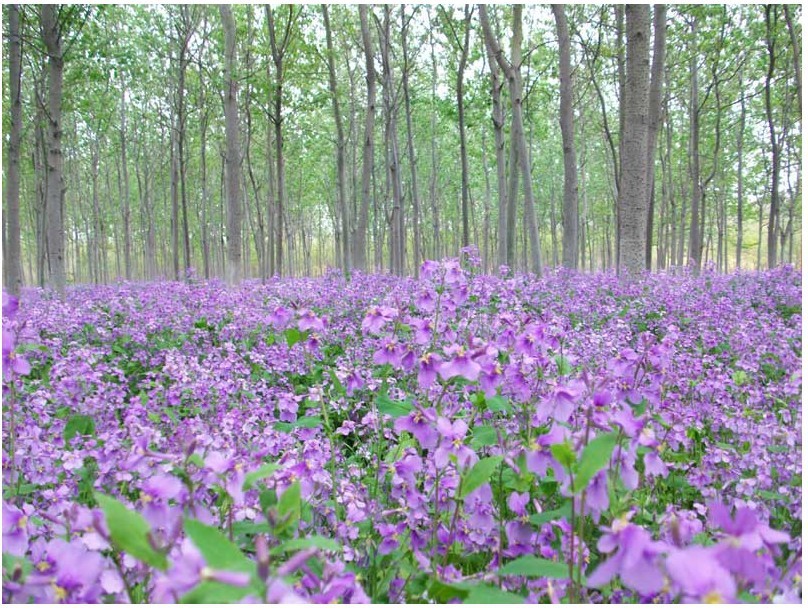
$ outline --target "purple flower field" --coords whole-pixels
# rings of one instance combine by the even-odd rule
[[[245,282],[238,290],[216,281],[138,283],[73,288],[63,304],[33,289],[3,305],[3,602],[288,602],[399,603],[640,602],[799,602],[801,597],[801,275],[797,269],[703,276],[645,275],[639,280],[564,272],[504,279],[479,275],[468,258],[424,263],[420,280],[378,275]]]

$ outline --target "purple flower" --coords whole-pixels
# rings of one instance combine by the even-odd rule
[[[28,516],[17,508],[4,502],[2,509],[3,537],[2,542],[3,552],[19,557],[24,556],[28,548]]]
[[[17,297],[8,293],[4,289],[3,292],[2,317],[11,320],[16,316],[18,310],[19,302]]]
[[[575,409],[576,401],[580,394],[578,388],[567,386],[560,386],[555,388],[551,394],[537,406],[534,422],[537,426],[546,422],[549,417],[558,422],[567,422]]]
[[[277,328],[282,328],[286,327],[294,314],[282,306],[278,306],[273,311],[269,318],[271,324]]]
[[[442,378],[447,380],[455,376],[459,376],[472,381],[476,381],[479,375],[481,369],[480,365],[471,359],[463,347],[455,345],[447,351],[455,356],[451,360],[443,363],[440,367],[439,371]]]
[[[468,428],[467,424],[461,420],[456,420],[453,424],[446,417],[439,417],[437,421],[437,429],[441,436],[441,441],[434,454],[434,460],[437,468],[443,468],[449,463],[449,455],[454,455],[457,459],[458,465],[462,467],[469,467],[473,461],[476,461],[476,454],[468,447],[464,445],[464,441]]]
[[[363,331],[378,334],[386,324],[394,319],[398,316],[399,310],[385,306],[379,307],[372,307],[368,310],[364,319],[363,319],[361,327]]]
[[[400,366],[401,352],[398,342],[394,339],[388,339],[382,347],[373,354],[373,361],[375,364],[382,365],[390,364],[396,367]]]
[[[628,522],[625,518],[614,522],[611,529],[605,529],[606,534],[599,539],[597,547],[600,552],[607,553],[616,552],[601,563],[587,579],[589,586],[598,587],[606,584],[616,576],[620,576],[624,584],[642,595],[646,595],[660,591],[664,585],[663,575],[656,561],[659,553],[665,546],[658,543],[654,543],[647,531]]]
[[[736,590],[735,582],[730,573],[718,562],[714,548],[705,548],[697,546],[682,550],[675,550],[670,553],[666,561],[666,568],[674,589],[682,595],[685,602],[719,603],[731,603],[735,600]]]
[[[318,317],[310,310],[304,310],[301,315],[298,321],[298,329],[301,331],[311,330],[316,332],[320,332],[324,331],[326,326],[324,317]]]
[[[425,411],[415,407],[408,415],[397,418],[394,425],[394,430],[399,434],[403,431],[409,432],[417,439],[421,447],[425,449],[431,449],[435,447],[438,439],[438,434],[434,427],[434,409],[429,409]]]
[[[419,358],[418,373],[417,377],[419,385],[424,390],[429,389],[435,383],[439,368],[443,361],[440,357],[432,353],[428,353]]]
[[[494,362],[482,366],[479,382],[481,388],[488,399],[496,394],[497,388],[502,384],[503,370],[501,366],[498,362]]]

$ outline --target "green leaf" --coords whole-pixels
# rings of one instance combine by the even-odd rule
[[[278,504],[278,513],[281,519],[285,521],[288,528],[295,528],[300,518],[301,508],[301,489],[299,481],[294,481],[283,493],[279,499]]]
[[[247,474],[244,481],[242,489],[246,491],[250,489],[261,479],[268,477],[281,467],[277,464],[268,464],[263,465],[256,470]]]
[[[560,376],[567,376],[572,372],[573,368],[570,362],[562,355],[560,354],[555,356],[555,360]]]
[[[503,397],[499,395],[496,395],[485,399],[486,404],[489,410],[497,412],[503,412],[507,413],[511,412],[512,408],[512,404],[508,400]]]
[[[617,442],[618,434],[613,432],[598,436],[594,439],[583,449],[580,460],[580,464],[574,482],[576,492],[582,491],[588,484],[591,479],[602,469],[608,465]]]
[[[63,435],[65,443],[69,443],[76,435],[89,435],[91,436],[95,434],[95,422],[90,416],[84,415],[73,415],[67,422],[64,429]]]
[[[241,572],[251,572],[255,565],[243,555],[239,548],[235,545],[222,533],[218,529],[193,519],[185,519],[184,524],[185,532],[203,556],[208,566],[216,569]]]
[[[308,416],[306,417],[302,417],[293,422],[277,422],[274,424],[274,428],[283,432],[290,432],[296,428],[316,428],[323,424],[320,417]]]
[[[736,386],[742,386],[746,384],[749,379],[748,375],[745,371],[741,370],[736,370],[732,376],[733,381]]]
[[[475,427],[472,431],[473,440],[473,444],[479,447],[495,445],[499,443],[496,429],[492,426],[484,425]]]
[[[459,498],[463,499],[476,489],[488,482],[491,476],[497,467],[502,461],[503,456],[497,455],[481,459],[467,472],[463,476],[461,480]]]
[[[270,552],[271,555],[279,555],[286,552],[311,548],[315,548],[327,551],[333,551],[338,552],[342,550],[342,546],[337,541],[317,535],[313,535],[305,538],[300,538],[289,540],[279,545],[272,548]]]
[[[244,588],[213,581],[204,581],[186,594],[180,599],[180,603],[187,604],[219,604],[234,603],[240,601],[247,595],[252,592],[252,588]]]
[[[563,466],[568,469],[571,469],[574,465],[576,461],[576,455],[572,448],[568,442],[565,442],[557,444],[551,446],[551,453],[556,460]]]
[[[152,547],[148,539],[150,527],[144,518],[139,514],[126,508],[121,502],[104,494],[96,493],[94,497],[104,513],[112,542],[123,551],[153,567],[164,570],[168,567],[167,559]]]
[[[505,576],[524,576],[532,578],[540,578],[542,577],[560,579],[564,579],[569,577],[568,565],[534,556],[529,556],[525,555],[518,558],[499,569],[498,574]]]
[[[287,344],[289,348],[293,347],[296,344],[308,338],[308,332],[302,332],[296,328],[287,328],[283,333],[286,339]]]
[[[571,503],[567,503],[560,508],[531,515],[529,519],[535,525],[540,525],[556,519],[564,518],[571,519]]]
[[[518,595],[488,584],[479,584],[470,589],[468,594],[464,601],[465,604],[525,604],[525,599]]]
[[[380,413],[388,415],[395,418],[408,415],[414,408],[413,404],[409,402],[391,400],[388,396],[380,395],[375,399]]]

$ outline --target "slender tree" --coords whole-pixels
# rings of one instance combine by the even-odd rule
[[[560,113],[560,121],[563,145],[564,167],[563,237],[562,244],[562,262],[565,267],[572,269],[577,268],[578,242],[578,193],[577,166],[574,141],[574,118],[572,74],[570,55],[570,37],[563,5],[553,4],[552,9],[554,15],[559,42]]]
[[[62,25],[59,18],[61,10],[55,5],[42,5],[40,11],[42,37],[48,56],[47,146],[46,164],[47,186],[47,257],[51,285],[63,299],[66,283],[65,260],[65,236],[63,210],[63,200],[64,192],[62,142],[62,100],[64,61],[62,38]]]
[[[626,18],[627,47],[626,56],[625,119],[624,137],[621,148],[623,152],[621,165],[619,206],[620,212],[619,249],[618,270],[624,268],[630,273],[637,273],[645,267],[645,248],[647,208],[647,168],[649,89],[649,66],[650,22],[649,11],[647,5],[626,5]]]
[[[225,84],[226,150],[227,210],[227,251],[226,282],[231,286],[237,285],[240,279],[241,269],[242,245],[241,241],[242,207],[239,179],[240,169],[239,121],[238,114],[237,81],[235,76],[236,52],[236,42],[235,25],[231,5],[219,5],[221,19],[225,37]]]
[[[478,5],[486,45],[508,80],[511,100],[512,122],[511,128],[512,164],[512,172],[518,171],[514,163],[518,162],[521,169],[525,196],[525,222],[530,244],[531,271],[540,276],[542,272],[541,265],[541,255],[535,209],[530,160],[524,129],[522,110],[522,80],[520,76],[522,31],[522,5],[514,5],[511,44],[511,61],[506,60],[503,52],[493,33],[488,16],[486,6]]]
[[[655,165],[654,161],[657,147],[657,141],[660,125],[660,117],[662,106],[662,92],[666,47],[666,5],[657,3],[654,7],[654,31],[653,60],[649,93],[648,128],[647,171],[648,207],[646,230],[646,242],[645,263],[646,269],[651,270],[652,262],[652,248],[655,212]]]
[[[376,92],[376,71],[374,61],[374,54],[368,18],[368,5],[360,5],[359,9],[361,33],[366,70],[367,101],[363,142],[362,178],[361,182],[362,198],[359,216],[356,229],[354,253],[354,266],[363,271],[367,270],[366,255],[366,244],[370,204],[371,200],[371,182],[374,153],[374,135]]]
[[[350,270],[351,258],[349,228],[349,211],[346,193],[345,146],[345,138],[337,84],[335,62],[334,58],[335,54],[327,5],[322,3],[321,7],[325,27],[327,47],[327,61],[329,76],[329,87],[331,94],[336,133],[337,192],[342,239],[342,261],[343,271],[347,274]]]
[[[5,277],[4,282],[6,288],[11,294],[18,295],[22,284],[20,206],[20,156],[22,132],[21,78],[22,68],[22,42],[20,34],[20,6],[11,3],[8,8],[9,42],[9,87],[11,106],[10,116],[11,120],[8,144],[6,185],[6,210],[4,240],[6,247],[4,262]]]

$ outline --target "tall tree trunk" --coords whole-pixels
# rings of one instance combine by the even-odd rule
[[[460,141],[461,180],[461,207],[462,229],[462,244],[465,248],[471,243],[469,226],[470,220],[470,202],[467,147],[466,135],[464,91],[464,76],[468,58],[470,35],[470,25],[473,8],[469,5],[464,5],[464,16],[463,25],[464,29],[462,41],[456,30],[453,17],[441,9],[447,29],[451,36],[450,41],[460,54],[458,61],[455,84],[456,103],[458,114],[458,126]]]
[[[22,283],[20,208],[20,153],[22,134],[21,81],[22,65],[22,43],[20,33],[20,10],[18,5],[13,4],[8,7],[9,33],[9,89],[10,93],[11,119],[8,149],[8,160],[6,182],[6,223],[4,227],[4,242],[6,246],[4,262],[4,283],[7,290],[14,295],[19,295]]]
[[[279,42],[276,28],[273,9],[265,5],[266,18],[270,41],[271,51],[275,69],[274,114],[273,120],[275,132],[277,176],[276,237],[276,253],[275,258],[276,270],[278,274],[283,275],[283,253],[284,209],[287,203],[285,161],[283,150],[282,112],[283,108],[283,86],[284,82],[283,61],[290,44],[292,30],[295,19],[294,6],[290,5],[284,34]]]
[[[179,213],[179,177],[177,144],[178,122],[171,130],[171,156],[170,160],[171,182],[170,192],[171,200],[171,234],[172,256],[174,279],[181,280],[179,257]]]
[[[363,271],[367,271],[366,250],[368,222],[371,197],[371,175],[373,170],[374,150],[374,134],[376,91],[376,70],[374,64],[374,55],[368,20],[368,5],[359,5],[359,11],[366,70],[367,100],[363,145],[362,184],[362,199],[355,237],[354,266]]]
[[[618,106],[619,120],[618,167],[622,169],[624,151],[626,108],[626,56],[625,33],[625,6],[621,4],[614,5],[617,35]],[[618,273],[621,259],[621,226],[620,193],[620,180],[623,172],[618,171],[615,177],[617,182],[615,205],[615,260]]]
[[[125,84],[122,84],[120,109],[121,117],[120,133],[121,149],[122,202],[122,209],[124,252],[124,264],[125,276],[128,281],[132,278],[131,243],[130,210],[130,193],[127,154],[126,108],[126,89]]]
[[[346,193],[345,153],[345,140],[342,117],[340,108],[334,57],[335,53],[333,45],[332,36],[328,13],[328,8],[326,4],[321,4],[325,27],[328,55],[327,60],[329,74],[329,86],[331,93],[333,110],[336,129],[336,155],[337,177],[337,188],[339,212],[343,237],[342,242],[342,267],[345,274],[350,273],[351,257],[350,246],[351,242],[349,231],[349,211]]]
[[[618,273],[624,268],[633,275],[645,268],[645,249],[647,209],[647,192],[649,81],[649,49],[650,19],[647,5],[626,5],[627,51],[626,55],[625,128],[621,149],[623,153],[621,168],[619,209],[620,213],[620,258],[618,262]]]
[[[770,136],[772,161],[771,169],[772,175],[770,204],[767,240],[768,268],[772,269],[777,266],[777,234],[779,219],[779,205],[780,146],[774,124],[771,87],[774,76],[776,58],[775,45],[775,35],[773,29],[776,24],[776,13],[773,5],[765,5],[766,25],[766,43],[768,51],[768,69],[765,82],[765,97],[766,113]]]
[[[645,263],[646,269],[651,270],[652,266],[652,249],[655,211],[655,160],[660,121],[662,90],[666,48],[666,5],[657,3],[654,7],[654,33],[653,60],[649,93],[647,169],[648,209],[646,229],[646,242]]]
[[[690,261],[693,265],[693,273],[698,274],[701,268],[701,258],[703,243],[703,239],[700,229],[700,206],[702,199],[702,192],[699,143],[700,133],[700,112],[698,78],[698,56],[695,47],[691,49],[690,66],[690,168],[692,192],[691,197],[691,206],[689,252]],[[691,33],[694,40],[698,40],[698,27],[697,16],[693,14],[691,24]]]
[[[388,174],[392,195],[392,208],[389,220],[390,227],[391,269],[392,273],[399,275],[404,274],[403,245],[402,190],[398,143],[397,120],[395,90],[392,73],[390,27],[390,5],[384,5],[384,19],[381,29],[381,47],[382,55],[385,126],[387,145]]]
[[[48,265],[50,272],[50,283],[60,297],[64,298],[66,281],[65,264],[63,202],[63,160],[61,144],[62,134],[62,97],[64,58],[63,58],[61,25],[57,17],[57,7],[53,5],[41,5],[41,34],[48,54],[49,72],[47,150],[47,209]]]
[[[227,89],[225,93],[226,143],[227,212],[226,216],[227,238],[227,254],[226,281],[229,286],[236,286],[240,280],[242,256],[241,247],[242,206],[239,181],[240,152],[239,139],[239,126],[237,92],[237,81],[235,76],[236,54],[235,26],[231,5],[219,5],[225,39],[225,81]]]
[[[401,39],[403,58],[402,88],[404,97],[407,133],[407,148],[410,168],[411,192],[413,211],[413,255],[414,265],[413,269],[415,278],[419,278],[419,272],[422,260],[422,247],[419,193],[417,175],[417,161],[415,155],[409,83],[409,73],[412,67],[409,60],[409,53],[407,37],[409,22],[405,17],[403,6],[401,15],[402,21]]]
[[[552,8],[559,40],[560,122],[562,135],[564,164],[563,232],[562,247],[562,262],[565,267],[571,269],[577,269],[578,241],[578,192],[577,167],[574,142],[573,93],[569,31],[563,5],[553,4]]]
[[[801,94],[801,47],[792,21],[791,10],[792,6],[784,3],[783,8],[784,14],[790,38],[792,50],[792,63],[793,61],[798,103],[798,113],[801,118],[801,111],[802,113]]]
[[[743,243],[743,158],[744,136],[746,117],[746,93],[743,86],[744,83],[742,71],[739,75],[739,86],[741,109],[741,114],[736,143],[737,143],[737,185],[736,198],[737,229],[736,252],[736,268],[740,269],[742,264],[741,259]]]
[[[530,263],[531,271],[541,277],[541,256],[535,207],[530,162],[524,129],[522,111],[522,83],[520,74],[522,33],[522,5],[513,5],[513,31],[511,41],[511,62],[507,61],[493,33],[488,17],[485,5],[479,5],[480,17],[486,44],[496,59],[508,80],[511,97],[512,117],[512,146],[516,147],[516,156],[521,168],[525,198],[525,226],[530,243]]]
[[[509,243],[513,243],[513,235],[509,234],[508,211],[508,198],[506,182],[505,140],[504,131],[505,120],[501,94],[503,85],[500,77],[501,70],[491,48],[485,44],[491,79],[492,119],[494,130],[494,137],[495,155],[497,170],[498,224],[497,245],[498,249],[497,261],[500,266],[509,264]]]

